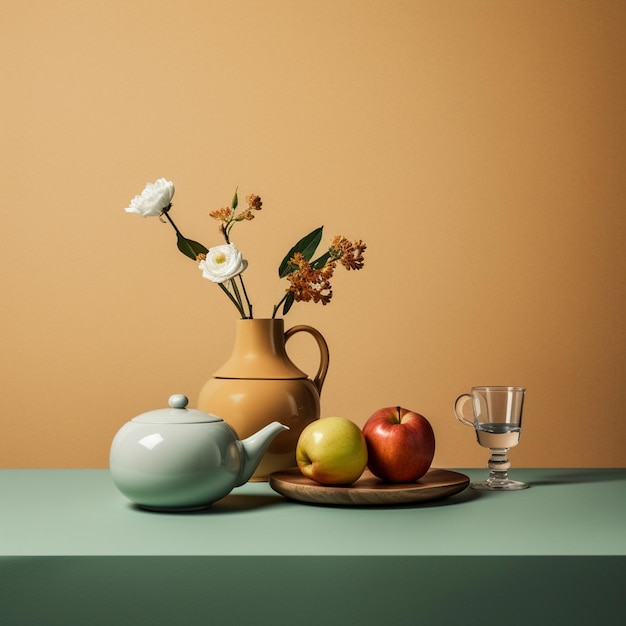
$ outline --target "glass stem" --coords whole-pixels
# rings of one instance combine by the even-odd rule
[[[499,480],[506,480],[508,477],[508,470],[510,467],[510,463],[507,456],[508,447],[503,449],[491,449],[491,458],[489,459],[488,466],[491,471],[490,477]]]

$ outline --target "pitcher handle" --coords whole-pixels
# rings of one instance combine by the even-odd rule
[[[459,396],[456,400],[454,404],[454,414],[458,421],[473,428],[476,426],[463,416],[463,409],[467,401],[472,401],[472,396],[466,393]]]
[[[329,351],[328,346],[323,336],[319,331],[312,327],[307,325],[298,325],[291,328],[285,332],[285,342],[292,336],[299,332],[306,332],[312,335],[316,340],[320,353],[320,364],[316,375],[312,382],[315,386],[319,394],[321,394],[322,387],[328,370],[329,362]]]

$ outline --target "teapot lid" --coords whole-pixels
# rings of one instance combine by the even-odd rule
[[[169,409],[162,409],[150,411],[139,415],[131,420],[133,422],[159,424],[184,424],[199,423],[222,422],[223,419],[211,414],[195,409],[187,409],[188,399],[185,395],[179,394],[175,394],[169,397]]]

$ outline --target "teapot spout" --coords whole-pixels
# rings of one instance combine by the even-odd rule
[[[281,432],[290,429],[276,420],[241,442],[244,454],[244,460],[243,465],[239,479],[235,486],[240,486],[247,482],[252,476],[260,462],[265,452],[275,437]]]

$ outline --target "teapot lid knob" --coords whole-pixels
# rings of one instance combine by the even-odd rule
[[[219,417],[200,410],[187,408],[188,400],[187,396],[180,394],[174,394],[169,397],[169,410],[167,409],[149,411],[134,418],[130,421],[147,424],[196,424],[218,422],[225,421]]]
[[[181,394],[175,394],[170,397],[168,403],[171,408],[182,409],[186,408],[188,403],[188,399],[185,395]]]

